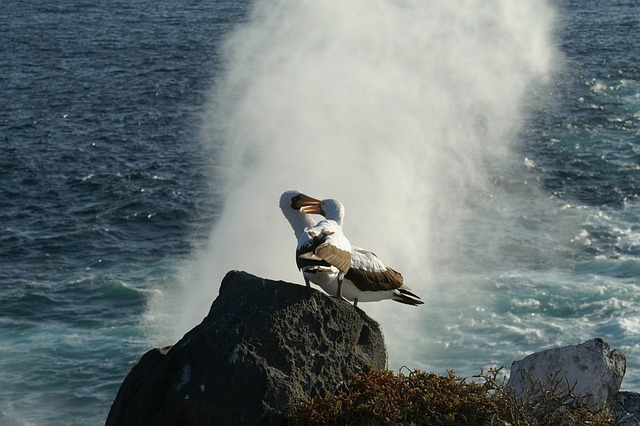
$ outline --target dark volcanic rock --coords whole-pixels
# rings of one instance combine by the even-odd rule
[[[620,426],[636,426],[640,425],[640,394],[631,392],[619,392],[615,399],[615,414]]]
[[[275,422],[303,399],[334,390],[350,373],[367,366],[381,369],[386,367],[386,351],[380,326],[362,311],[345,302],[299,285],[259,278],[244,272],[231,271],[223,280],[219,294],[203,322],[190,331],[174,347],[151,350],[144,355],[123,382],[109,414],[106,425],[231,425]]]

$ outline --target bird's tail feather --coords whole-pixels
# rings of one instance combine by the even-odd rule
[[[419,296],[408,290],[404,289],[398,289],[394,292],[398,297],[393,299],[394,301],[405,304],[412,305],[419,305],[424,303]]]

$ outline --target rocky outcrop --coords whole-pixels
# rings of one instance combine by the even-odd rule
[[[386,369],[386,350],[380,326],[362,311],[345,302],[299,285],[259,278],[244,272],[232,271],[223,280],[219,294],[205,319],[172,347],[151,350],[144,355],[125,379],[111,408],[106,425],[209,425],[270,424],[276,422],[300,401],[335,389],[349,374],[367,366]]]
[[[386,349],[379,325],[362,311],[345,302],[299,285],[259,278],[243,272],[231,271],[223,280],[219,294],[205,319],[172,347],[154,349],[144,354],[125,379],[111,408],[106,425],[229,425],[278,424],[301,400],[335,390],[348,375],[366,366],[382,369],[386,367]],[[509,384],[524,404],[536,397],[535,389],[542,389],[555,380],[555,391],[581,396],[594,411],[615,409],[615,415],[621,426],[640,425],[640,394],[618,391],[625,371],[625,357],[601,339],[593,339],[581,344],[539,352],[513,363]]]
[[[518,398],[525,402],[539,398],[539,389],[554,389],[558,395],[567,395],[572,394],[582,399],[588,406],[592,412],[598,412],[602,410],[613,410],[614,400],[619,390],[625,373],[626,363],[624,355],[618,350],[612,350],[608,344],[601,339],[596,338],[577,345],[551,349],[529,355],[522,360],[516,361],[512,364],[509,384]]]

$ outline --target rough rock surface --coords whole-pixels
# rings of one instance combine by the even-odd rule
[[[509,385],[513,388],[515,395],[524,400],[539,397],[535,394],[531,395],[531,389],[535,389],[534,383],[540,384],[548,388],[550,383],[555,380],[560,380],[559,393],[567,393],[571,387],[574,395],[583,397],[593,413],[605,409],[612,409],[614,399],[619,390],[626,368],[626,361],[624,355],[618,350],[612,350],[608,344],[600,338],[596,338],[577,345],[551,349],[529,355],[522,360],[512,363]]]
[[[345,302],[299,285],[259,278],[244,272],[232,271],[223,280],[219,294],[205,319],[172,347],[151,350],[144,355],[125,379],[111,408],[106,425],[208,425],[267,424],[275,422],[293,406],[303,399],[334,390],[349,374],[363,367],[386,368],[387,355],[383,336],[378,324],[362,311]]]
[[[636,426],[640,425],[640,394],[631,392],[624,392],[620,391],[615,398],[615,410],[616,418],[619,422],[619,426]]]

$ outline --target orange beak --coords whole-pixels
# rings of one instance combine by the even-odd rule
[[[305,194],[302,193],[292,199],[292,208],[299,210],[306,214],[322,214],[321,206],[325,203],[322,200],[316,199]]]
[[[307,206],[304,206],[300,209],[303,213],[308,214],[314,214],[323,215],[323,211],[321,207],[321,205],[311,205]]]

